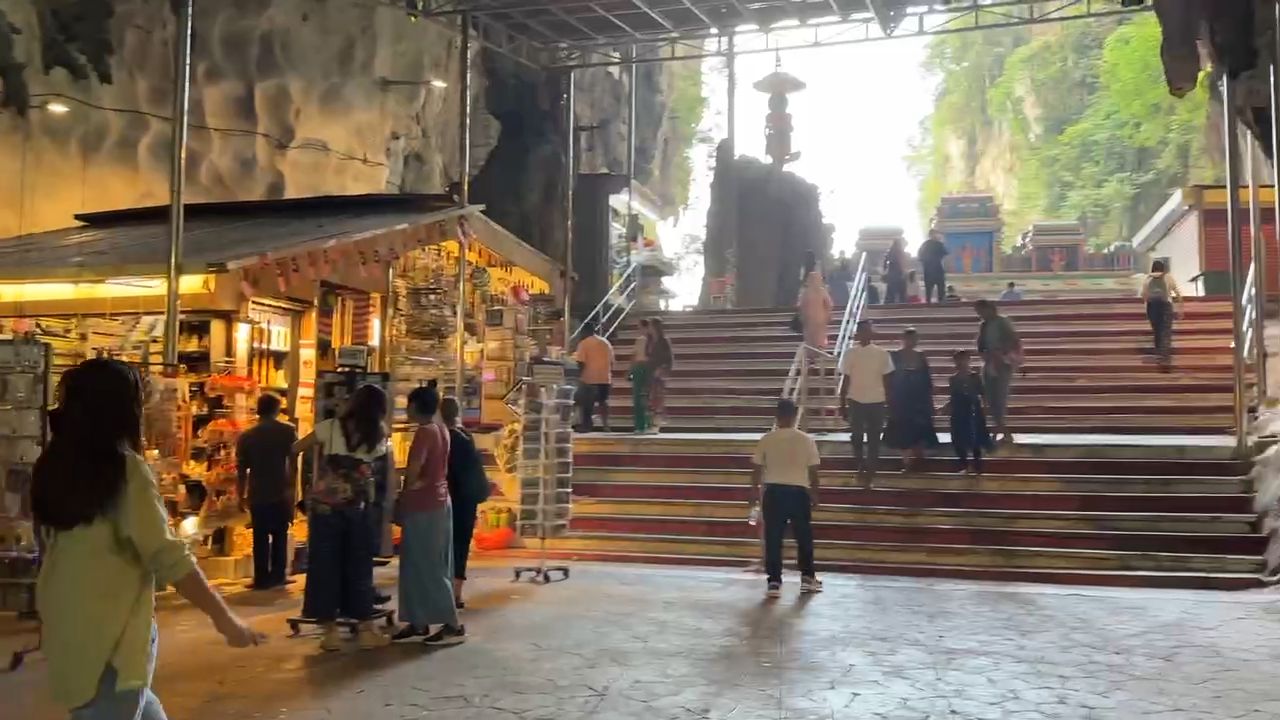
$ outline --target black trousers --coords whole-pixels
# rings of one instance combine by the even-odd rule
[[[254,568],[254,586],[265,587],[281,584],[285,581],[287,572],[289,551],[287,537],[288,529],[292,519],[292,506],[285,502],[251,505],[250,512],[252,525]]]
[[[962,444],[954,444],[954,450],[962,466],[967,466],[969,461],[969,457],[972,456],[975,469],[981,471],[983,455],[981,447],[975,447],[971,449]]]
[[[477,504],[458,500],[453,500],[452,510],[453,514],[452,531],[453,535],[453,577],[458,580],[465,580],[470,547],[477,517]]]
[[[943,302],[945,294],[945,273],[932,274],[926,273],[924,276],[924,287],[925,299],[927,303],[933,302],[934,292],[936,289],[936,294],[937,302]]]
[[[855,464],[860,473],[864,472],[874,474],[878,467],[880,442],[883,432],[886,408],[885,403],[861,403],[850,401],[848,405],[848,420],[850,424],[852,446]]]
[[[768,582],[773,583],[782,582],[782,545],[786,527],[790,524],[797,547],[799,568],[802,577],[814,577],[814,542],[811,519],[811,502],[808,490],[803,487],[778,484],[765,484],[763,508],[765,543],[765,566]]]
[[[886,289],[883,304],[899,304],[906,303],[907,299],[906,294],[906,287],[907,285],[905,276],[898,278],[890,278],[886,279],[885,283]]]
[[[1156,351],[1163,355],[1168,355],[1171,350],[1171,341],[1173,317],[1174,313],[1172,303],[1167,300],[1148,300],[1146,304],[1146,312],[1153,334],[1153,344]]]
[[[309,515],[309,561],[306,586],[304,592],[303,615],[320,622],[331,622],[341,617],[361,621],[370,619],[374,612],[373,559],[369,516],[365,505],[313,507]]]

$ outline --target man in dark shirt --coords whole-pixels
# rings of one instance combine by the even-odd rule
[[[287,536],[295,502],[296,461],[291,449],[297,438],[294,427],[277,419],[281,406],[280,397],[265,393],[259,398],[257,408],[259,422],[240,436],[237,447],[238,492],[242,509],[247,505],[253,527],[254,589],[271,589],[285,584],[288,558]]]
[[[936,231],[930,231],[929,235],[918,251],[918,258],[921,264],[924,276],[925,294],[926,303],[932,303],[936,289],[937,302],[941,303],[944,299],[944,288],[946,284],[946,277],[944,261],[949,252],[939,235]]]

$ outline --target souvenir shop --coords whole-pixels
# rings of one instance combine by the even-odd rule
[[[517,363],[556,342],[551,335],[558,266],[471,208],[460,209],[435,196],[375,196],[189,205],[180,294],[179,364],[163,364],[164,257],[167,250],[163,209],[102,213],[79,218],[89,226],[32,236],[0,245],[0,337],[33,341],[49,347],[47,381],[49,403],[61,372],[89,357],[113,357],[136,365],[145,380],[145,448],[180,534],[191,537],[203,566],[211,577],[240,578],[251,575],[251,540],[237,503],[234,449],[238,436],[254,422],[257,396],[270,392],[283,398],[286,418],[305,434],[316,420],[335,414],[354,379],[382,383],[394,397],[397,456],[403,463],[407,447],[403,410],[408,390],[435,379],[445,394],[455,393],[459,342],[463,350],[463,397],[468,424],[498,431],[480,441],[500,461],[503,430],[513,418],[504,400],[520,375]],[[468,258],[462,327],[458,327],[458,252],[465,245]],[[481,521],[489,525],[512,524],[502,493]],[[295,542],[306,542],[305,520],[294,524]]]

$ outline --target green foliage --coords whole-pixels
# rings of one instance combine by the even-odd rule
[[[923,123],[921,136],[909,159],[921,183],[921,214],[927,221],[945,192],[996,191],[1006,222],[1006,239],[1013,239],[1034,220],[1084,218],[1093,242],[1102,245],[1128,239],[1177,186],[1214,180],[1215,170],[1204,162],[1208,96],[1204,86],[1180,101],[1166,91],[1160,59],[1160,28],[1152,15],[1120,21],[1083,21],[1066,23],[1047,29],[961,34],[933,40],[924,67],[940,79],[935,112]]]
[[[674,161],[670,186],[674,195],[673,207],[677,212],[688,203],[692,173],[692,163],[690,155],[697,129],[701,122],[707,102],[703,92],[701,62],[687,61],[672,64],[672,95],[669,111],[669,117],[673,135],[672,142],[679,151]]]

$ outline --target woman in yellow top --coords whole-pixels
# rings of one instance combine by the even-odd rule
[[[258,644],[263,638],[232,613],[219,595],[210,587],[185,546],[169,529],[167,514],[151,474],[141,455],[142,383],[133,368],[114,360],[92,359],[65,373],[59,387],[59,405],[51,416],[52,440],[35,465],[32,493],[33,513],[45,544],[36,600],[43,624],[43,645],[55,700],[69,709],[72,720],[165,720],[164,710],[150,688],[156,650],[155,587],[167,583],[212,619],[215,628],[233,648]]]

